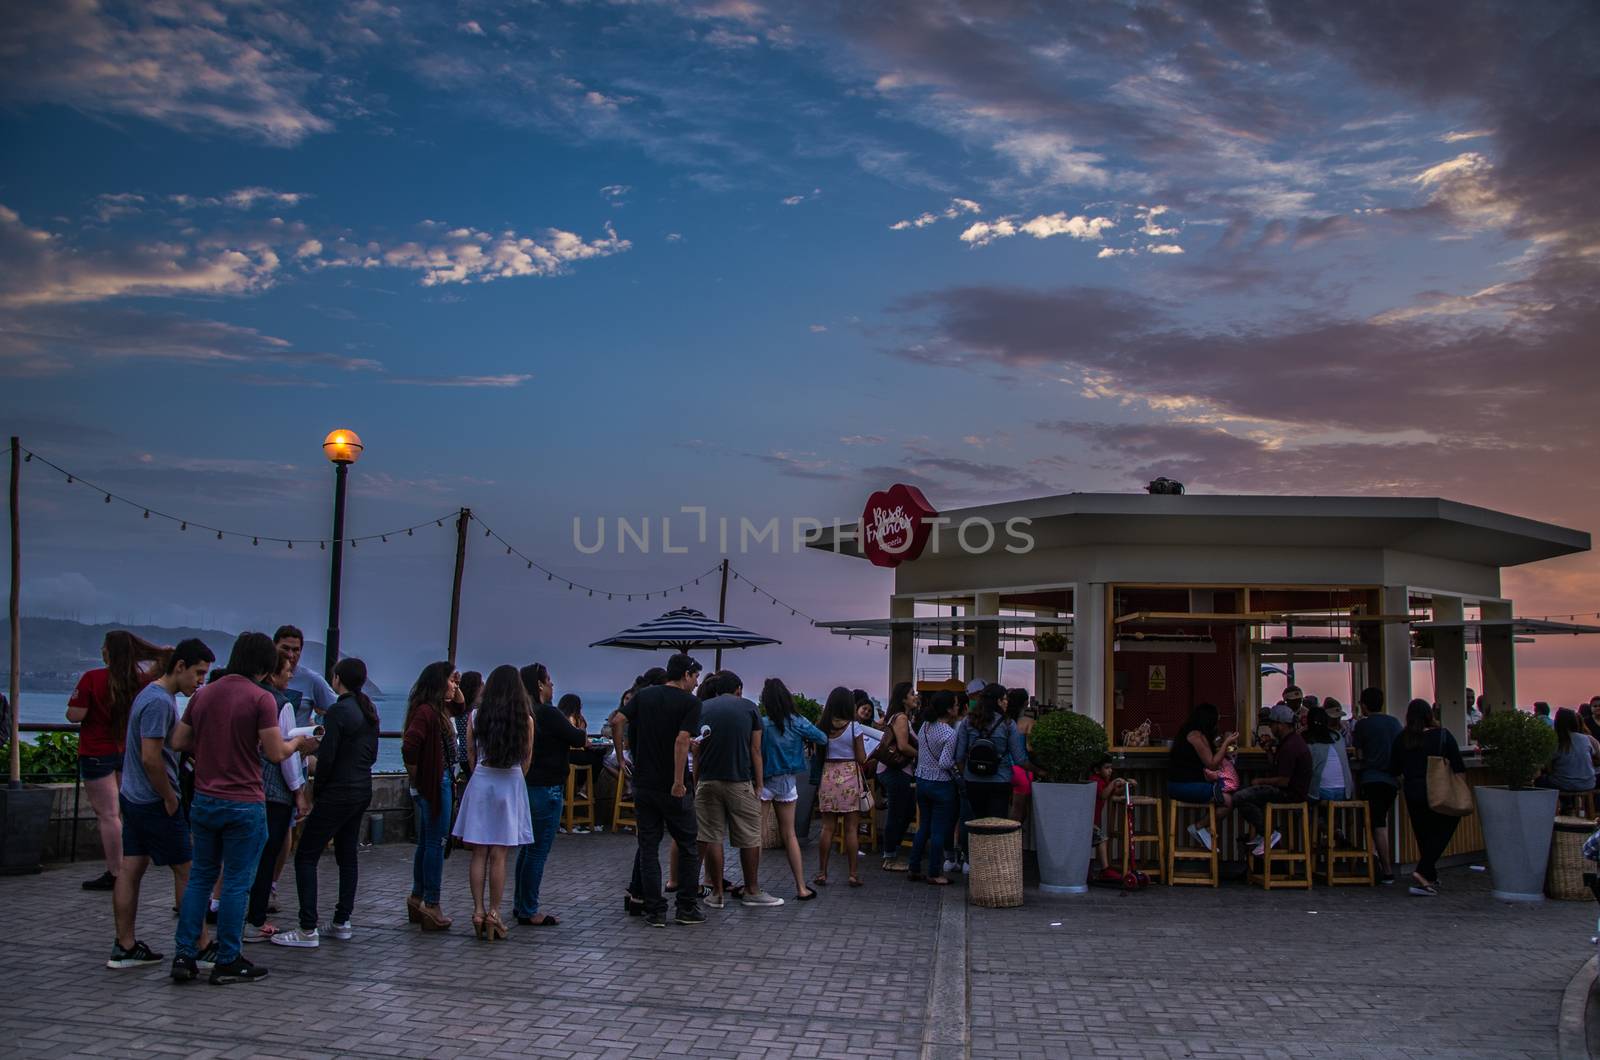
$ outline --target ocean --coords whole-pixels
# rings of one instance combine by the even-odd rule
[[[65,709],[70,693],[62,691],[25,691],[20,692],[19,719],[22,723],[66,724]],[[576,691],[584,703],[584,713],[591,734],[602,734],[605,724],[620,696],[616,693]],[[406,704],[405,695],[386,695],[373,699],[380,713],[380,727],[383,732],[398,731],[402,723]],[[374,772],[403,772],[399,738],[381,739]],[[22,733],[22,741],[32,743],[37,734]],[[557,690],[557,700],[562,695],[571,690]],[[180,699],[180,711],[185,704]]]

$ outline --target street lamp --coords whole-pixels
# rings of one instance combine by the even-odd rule
[[[330,581],[328,627],[325,645],[325,678],[330,681],[339,656],[339,622],[346,487],[348,467],[359,459],[364,447],[358,435],[349,430],[341,429],[329,432],[323,443],[324,454],[335,465],[336,477]]]

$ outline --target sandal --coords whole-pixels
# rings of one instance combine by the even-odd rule
[[[507,939],[509,934],[506,926],[497,910],[487,914],[485,918],[485,924],[490,941]]]
[[[946,886],[950,885],[950,880],[942,876],[931,876],[926,878],[926,883],[937,886]]]
[[[863,881],[857,876],[853,875],[848,878],[848,886],[854,888],[859,888],[864,886]]]
[[[550,927],[559,926],[560,922],[554,915],[545,913],[538,914],[542,919],[536,920],[531,917],[517,917],[517,923],[522,926],[541,927]]]
[[[472,916],[472,922],[474,935],[477,939],[486,941],[488,937],[486,933],[486,921],[484,915],[480,913],[474,913]]]
[[[826,874],[819,874],[811,881],[814,885],[823,886],[828,886],[828,878]]]
[[[818,892],[813,889],[808,889],[806,893],[796,895],[796,901],[809,901],[818,898]]]

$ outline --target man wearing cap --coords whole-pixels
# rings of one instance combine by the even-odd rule
[[[1298,803],[1306,800],[1313,771],[1313,762],[1309,747],[1297,729],[1295,712],[1284,702],[1271,708],[1266,718],[1276,744],[1276,750],[1271,759],[1273,774],[1259,779],[1234,794],[1233,803],[1246,823],[1249,833],[1245,841],[1252,844],[1251,855],[1262,856],[1268,842],[1276,846],[1281,836],[1276,832],[1268,839],[1261,835],[1264,825],[1264,807],[1271,803]]]
[[[697,881],[700,871],[694,803],[688,792],[687,761],[691,742],[701,729],[701,702],[693,693],[703,666],[687,654],[675,654],[668,660],[665,684],[641,689],[618,712],[627,727],[627,745],[633,752],[633,780],[637,821],[638,854],[629,891],[641,898],[647,923],[660,928],[666,926],[666,903],[662,889],[659,847],[664,833],[670,835],[676,847],[679,888],[676,897],[676,923],[687,925],[705,924],[705,914],[699,909]]]

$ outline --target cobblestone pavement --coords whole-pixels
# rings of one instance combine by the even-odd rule
[[[0,938],[0,1056],[448,1057],[940,1058],[953,1055],[937,1034],[963,1021],[929,1009],[929,996],[961,996],[959,967],[953,995],[935,991],[928,962],[941,926],[967,935],[970,1057],[1548,1057],[1554,1055],[1558,1004],[1567,981],[1589,955],[1595,906],[1576,902],[1518,908],[1491,900],[1483,876],[1458,869],[1445,874],[1445,897],[1427,902],[1394,890],[1261,894],[1242,885],[1049,899],[1031,890],[1022,910],[964,910],[962,890],[911,885],[867,865],[865,889],[847,889],[840,871],[818,901],[768,909],[708,910],[708,925],[655,930],[621,913],[620,890],[634,849],[631,836],[560,836],[546,876],[545,905],[564,919],[558,929],[514,928],[508,942],[486,944],[471,938],[464,852],[448,860],[445,905],[460,925],[447,935],[423,935],[403,921],[411,848],[395,844],[363,852],[356,940],[304,951],[251,945],[246,954],[273,971],[263,983],[222,988],[170,985],[163,967],[116,972],[102,968],[112,937],[109,896],[77,889],[91,865],[0,881],[6,931]],[[160,952],[171,953],[170,883],[153,869],[144,888],[140,935]],[[768,885],[789,899],[793,884],[769,862]],[[331,857],[324,859],[321,891],[331,903],[335,879]],[[292,885],[277,923],[293,925]]]

